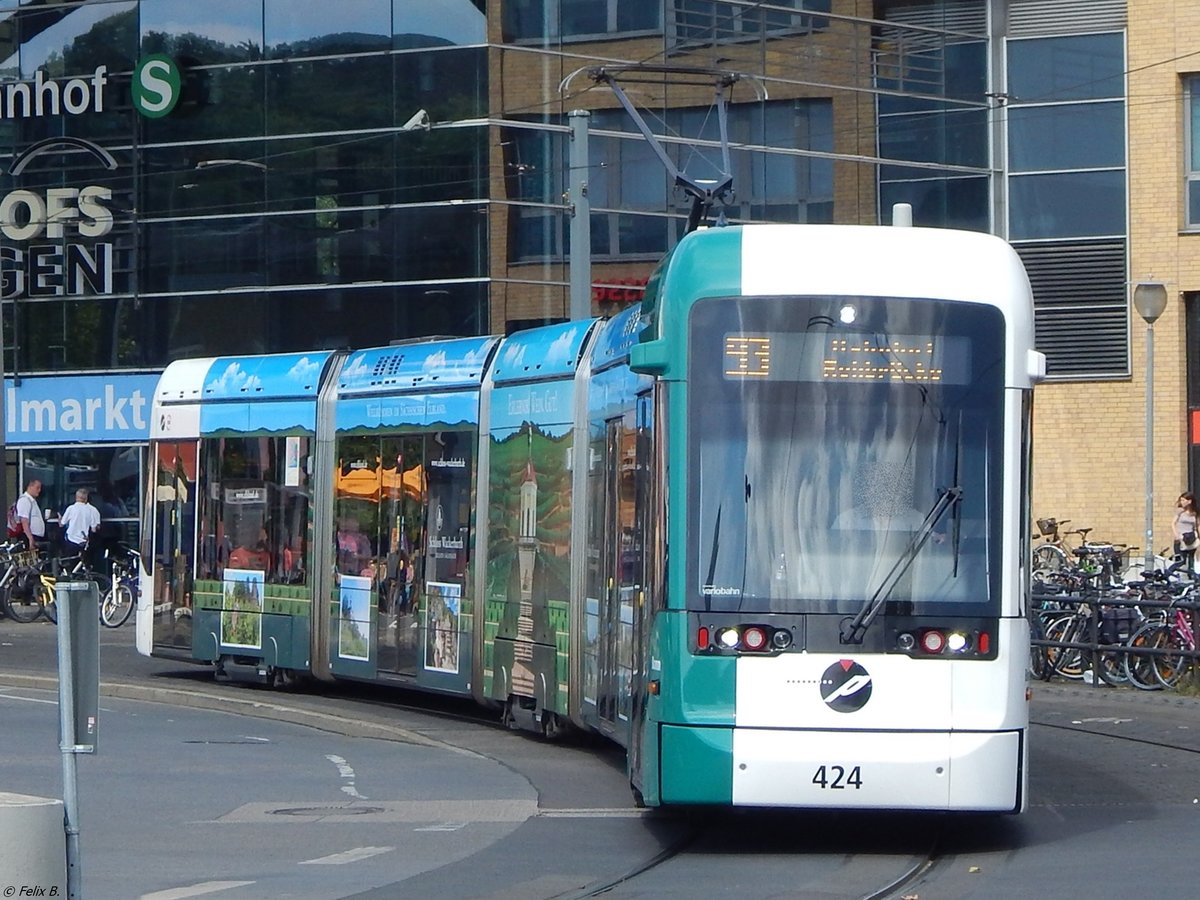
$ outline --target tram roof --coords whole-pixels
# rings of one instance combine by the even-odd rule
[[[488,336],[446,340],[434,340],[356,351],[351,354],[339,375],[338,392],[341,397],[386,391],[476,388],[480,384],[488,361],[499,339]]]
[[[492,367],[493,380],[497,384],[529,380],[572,376],[579,364],[584,342],[598,319],[582,319],[574,321],[519,331],[503,339]]]
[[[641,307],[640,303],[629,307],[599,325],[591,353],[591,365],[593,370],[599,370],[628,357],[630,347],[637,343],[645,323],[640,314]]]
[[[314,351],[303,353],[276,354],[261,356],[231,356],[214,358],[204,377],[201,400],[218,400],[287,399],[315,397],[319,387],[321,375],[334,351]]]
[[[1028,282],[1016,251],[1006,241],[987,233],[938,228],[843,225],[766,224],[707,228],[685,236],[662,265],[663,300],[688,304],[699,297],[846,294],[968,301],[996,305],[1018,321],[1031,310]]]

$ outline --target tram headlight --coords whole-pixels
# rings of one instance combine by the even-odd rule
[[[725,649],[736,649],[740,642],[738,630],[732,627],[726,627],[717,631],[715,635],[715,642],[721,647]]]
[[[951,652],[956,653],[960,653],[969,648],[969,640],[965,634],[958,632],[953,632],[947,636],[946,643],[947,649]]]
[[[899,635],[897,639],[897,646],[900,651],[905,653],[910,652],[916,647],[916,639],[914,635],[905,631]]]
[[[793,640],[790,630],[779,629],[774,631],[771,637],[771,644],[774,649],[779,650],[784,650],[791,646]]]

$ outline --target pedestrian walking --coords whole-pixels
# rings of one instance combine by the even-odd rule
[[[1194,573],[1195,551],[1200,548],[1200,537],[1197,532],[1200,527],[1200,511],[1198,511],[1193,492],[1185,491],[1179,496],[1176,506],[1176,512],[1172,525],[1174,541],[1174,551],[1177,558],[1184,563],[1185,570],[1190,574]]]
[[[89,503],[89,490],[81,488],[76,491],[75,502],[64,511],[60,518],[64,547],[68,555],[79,555],[90,567],[93,562],[89,553],[89,546],[101,523],[101,516],[97,508]]]

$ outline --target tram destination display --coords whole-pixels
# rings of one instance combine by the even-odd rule
[[[723,337],[722,371],[725,379],[812,382],[901,383],[962,385],[971,382],[970,342],[966,337],[950,335],[890,335],[839,332],[727,332]]]

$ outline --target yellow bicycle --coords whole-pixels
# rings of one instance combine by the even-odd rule
[[[31,623],[44,614],[51,622],[57,622],[57,610],[55,604],[55,591],[56,579],[45,571],[46,562],[34,551],[24,551],[14,554],[15,570],[5,586],[3,600],[6,613],[14,622]]]

